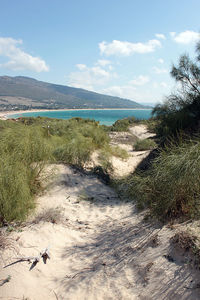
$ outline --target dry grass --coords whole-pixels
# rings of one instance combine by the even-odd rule
[[[185,255],[185,256],[190,257],[190,264],[192,263],[194,266],[200,269],[200,249],[198,245],[198,240],[197,236],[192,235],[190,232],[184,231],[182,230],[178,232],[171,238],[172,245],[174,246]]]

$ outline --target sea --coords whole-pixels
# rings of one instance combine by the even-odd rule
[[[78,117],[88,119],[93,119],[100,122],[101,125],[112,125],[115,121],[129,117],[134,117],[137,119],[142,120],[142,119],[146,120],[150,118],[151,116],[152,109],[135,109],[127,110],[129,109],[117,110],[108,109],[98,110],[93,109],[89,110],[67,110],[45,111],[31,112],[14,114],[8,117],[16,118],[21,117],[37,117],[37,116],[53,118],[62,119],[69,119],[74,117]]]

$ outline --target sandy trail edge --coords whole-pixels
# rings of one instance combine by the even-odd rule
[[[173,261],[165,257],[172,252],[169,239],[175,232],[165,227],[161,228],[146,224],[142,221],[143,215],[135,212],[135,207],[130,203],[121,201],[112,189],[101,182],[94,176],[83,174],[64,165],[52,166],[57,169],[55,178],[46,194],[38,198],[38,207],[36,215],[46,211],[50,208],[60,208],[63,216],[57,224],[42,221],[37,224],[32,224],[23,228],[23,232],[15,232],[11,234],[15,250],[7,250],[1,253],[1,280],[11,276],[10,281],[0,286],[0,296],[4,299],[29,299],[33,300],[54,299],[87,300],[100,299],[149,300],[153,299],[194,300],[200,299],[199,289],[192,288],[199,282],[199,272],[189,269],[187,264],[183,262],[181,257],[177,256]],[[30,265],[26,262],[22,262],[3,269],[3,265],[13,262],[15,257],[34,255],[49,245],[52,258],[45,264],[41,261],[30,271]]]

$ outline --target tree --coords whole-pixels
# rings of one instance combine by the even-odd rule
[[[190,129],[196,126],[200,120],[200,41],[196,46],[196,52],[197,54],[195,62],[186,54],[182,55],[179,59],[178,66],[173,65],[170,74],[180,86],[180,89],[174,94],[172,94],[166,98],[164,104],[160,104],[155,107],[153,111],[153,115],[160,121],[157,127],[157,133],[165,137],[171,135],[175,135],[182,130]]]

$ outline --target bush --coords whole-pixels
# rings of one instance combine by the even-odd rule
[[[156,143],[151,139],[145,139],[141,140],[137,140],[137,142],[135,143],[133,147],[135,151],[139,151],[150,150],[154,149],[156,147]]]
[[[0,160],[0,223],[3,223],[4,221],[23,220],[26,216],[30,208],[34,208],[34,204],[30,187],[29,175],[27,173],[27,169],[22,163],[18,161],[13,159],[14,158],[3,155]]]
[[[101,149],[106,146],[108,146],[109,138],[107,134],[101,127],[98,122],[76,118],[69,120],[61,120],[37,117],[39,118],[21,118],[17,121],[0,121],[0,224],[6,221],[23,220],[34,205],[34,196],[41,188],[40,184],[41,174],[44,168],[45,164],[54,161],[60,161],[81,167],[89,160],[92,152],[96,149]]]
[[[160,219],[165,219],[183,216],[186,217],[190,217],[199,216],[200,210],[200,149],[200,140],[183,142],[178,145],[173,145],[161,151],[160,156],[154,161],[150,170],[136,175],[130,176],[124,183],[128,193],[137,202],[139,207],[149,207],[153,215]]]
[[[135,117],[128,117],[130,118],[121,119],[123,120],[118,120],[110,127],[110,131],[115,131],[119,132],[128,131],[129,126],[135,123],[136,121]]]
[[[169,95],[164,103],[165,104],[160,104],[155,107],[152,112],[156,117],[159,121],[156,127],[156,131],[163,141],[170,136],[177,136],[181,131],[190,132],[195,131],[199,124],[200,118],[200,42],[196,46],[197,56],[193,62],[188,55],[182,55],[179,59],[178,65],[176,66],[173,65],[172,69],[170,73],[172,77],[175,81],[179,83],[180,89],[174,94]]]
[[[93,150],[94,150],[94,146],[91,138],[87,138],[81,135],[82,134],[77,134],[72,138],[71,138],[65,141],[67,142],[61,146],[54,151],[54,155],[57,160],[60,161],[73,165],[81,167],[83,167],[86,162],[90,159],[90,156]]]
[[[23,125],[17,125],[12,128],[5,128],[0,133],[0,155],[1,159],[0,164],[0,221],[3,222],[4,220],[8,221],[24,219],[30,208],[34,207],[33,194],[37,192],[40,188],[39,181],[39,176],[44,167],[45,163],[51,158],[51,147],[45,140],[43,136],[43,131],[39,128],[28,128]]]

